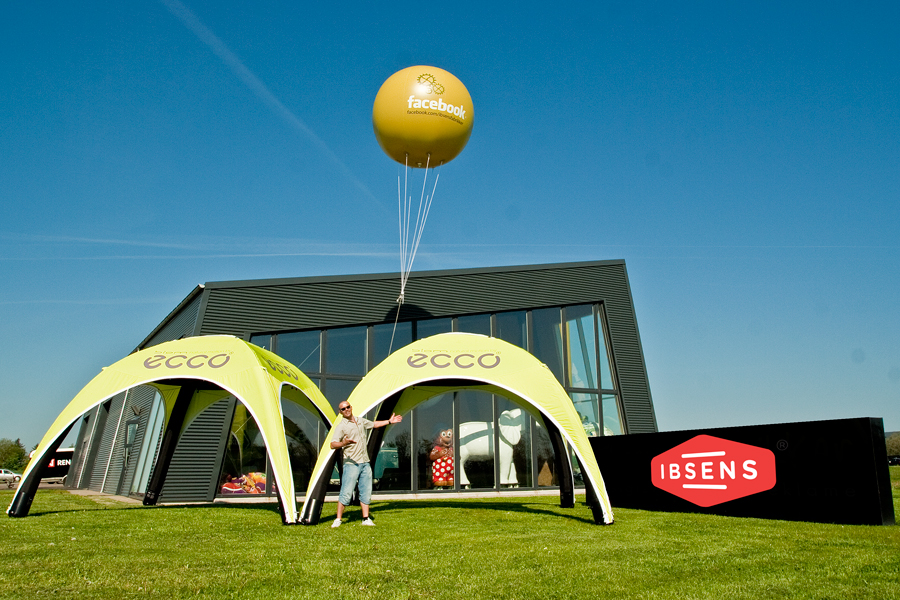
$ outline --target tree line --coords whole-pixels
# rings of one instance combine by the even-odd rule
[[[19,438],[14,441],[3,437],[0,441],[0,468],[4,468],[16,472],[20,472],[25,469],[29,461],[27,450]]]

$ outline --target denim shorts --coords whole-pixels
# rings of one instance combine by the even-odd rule
[[[352,493],[358,482],[360,503],[369,505],[371,502],[371,495],[373,479],[371,467],[369,463],[361,463],[345,462],[343,465],[343,472],[341,480],[341,489],[339,499],[340,503],[345,506],[349,506],[351,502]]]

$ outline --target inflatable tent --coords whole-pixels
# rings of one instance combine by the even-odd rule
[[[447,333],[433,336],[413,343],[395,352],[371,371],[352,392],[348,401],[354,406],[354,414],[361,415],[380,405],[375,420],[385,420],[393,413],[404,414],[421,402],[438,395],[460,389],[473,389],[504,396],[520,406],[545,425],[554,447],[560,484],[561,506],[574,507],[574,479],[563,439],[570,445],[582,467],[588,500],[597,523],[612,524],[613,514],[597,461],[571,399],[547,367],[523,349],[496,338],[464,333]],[[330,448],[334,427],[323,445],[311,477],[301,516],[301,523],[311,525],[318,523],[329,479],[340,452]],[[369,458],[374,464],[385,429],[373,429],[368,442]]]
[[[57,418],[43,438],[25,472],[7,513],[12,517],[27,517],[40,480],[44,457],[52,454],[82,415],[119,393],[140,385],[150,385],[157,389],[165,404],[164,431],[154,468],[144,498],[144,505],[156,504],[179,437],[194,417],[213,402],[230,394],[243,404],[254,418],[264,439],[276,484],[284,523],[297,522],[296,497],[282,416],[281,399],[291,401],[320,418],[329,428],[335,420],[334,412],[315,384],[298,369],[275,354],[232,336],[200,336],[168,342],[134,353],[106,368],[83,388]]]

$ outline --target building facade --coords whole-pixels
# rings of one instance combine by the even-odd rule
[[[412,273],[407,284],[404,302],[398,305],[399,281],[397,274],[315,277],[206,283],[196,288],[137,346],[136,351],[170,340],[199,335],[230,334],[270,350],[294,364],[315,382],[335,409],[370,370],[392,352],[420,338],[455,331],[495,336],[527,350],[545,364],[569,394],[589,436],[655,432],[657,427],[624,260],[589,262]],[[541,425],[509,400],[472,389],[432,397],[387,431],[375,466],[376,492],[390,493],[553,488],[555,483],[553,446]],[[208,501],[220,494],[272,493],[265,448],[254,421],[240,403],[228,397],[204,408],[183,433],[162,492],[161,501]],[[142,387],[107,401],[83,419],[68,486],[140,496],[152,467],[161,427],[158,398]],[[327,432],[320,421],[285,402],[285,428],[297,491],[303,492]],[[429,452],[442,434],[450,431],[457,460],[455,478],[436,487]]]

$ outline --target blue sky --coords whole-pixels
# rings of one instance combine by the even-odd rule
[[[522,3],[436,4],[363,3],[215,2],[165,0],[137,3],[6,3],[0,29],[0,335],[0,434],[34,446],[61,409],[101,368],[128,354],[196,284],[209,281],[397,271],[399,264],[396,204],[398,166],[381,152],[372,133],[371,104],[382,81],[401,68],[421,63],[447,69],[465,83],[474,101],[474,132],[464,153],[444,168],[414,270],[617,259],[627,262],[659,426],[665,430],[866,416],[883,417],[887,430],[900,430],[900,40],[897,2],[724,5],[577,4],[560,11]]]

